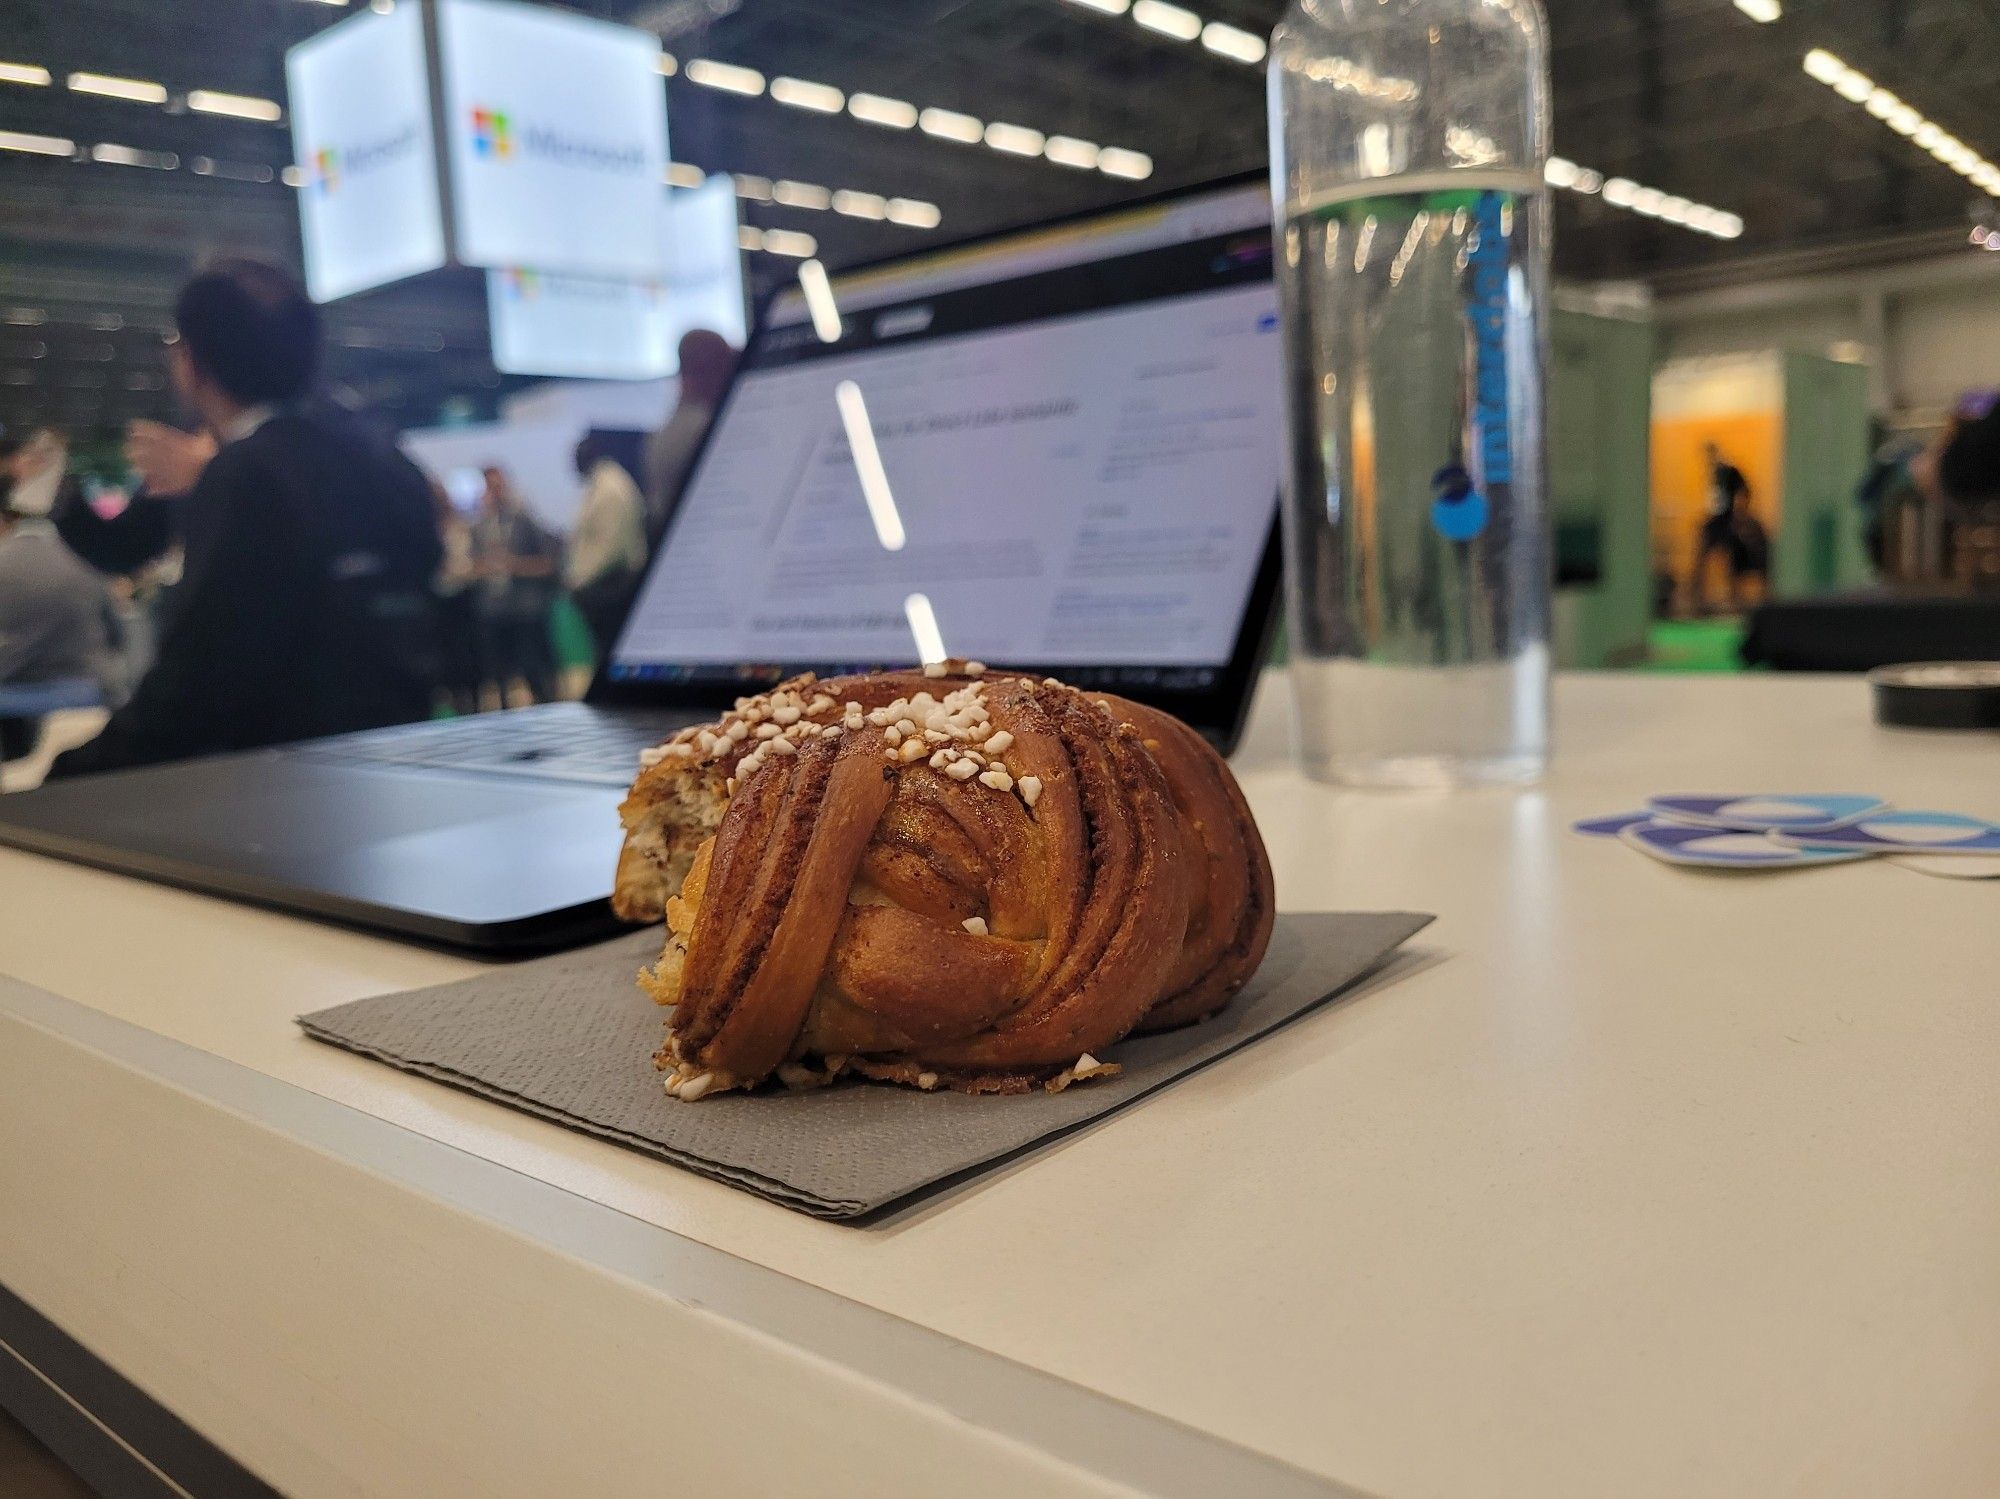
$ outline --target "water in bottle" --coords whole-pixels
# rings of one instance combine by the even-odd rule
[[[1309,774],[1359,785],[1441,785],[1534,780],[1546,760],[1550,561],[1541,451],[1546,264],[1545,117],[1540,17],[1528,0],[1299,0],[1273,40],[1271,101],[1290,442],[1284,522],[1299,747]]]

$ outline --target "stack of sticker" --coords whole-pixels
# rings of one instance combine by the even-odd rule
[[[1950,812],[1893,810],[1880,798],[1847,794],[1766,793],[1726,795],[1666,795],[1649,798],[1645,809],[1575,823],[1577,834],[1618,839],[1667,863],[1708,869],[1779,870],[1884,856],[1898,866],[1945,878],[2000,878],[2000,826],[1983,818]]]

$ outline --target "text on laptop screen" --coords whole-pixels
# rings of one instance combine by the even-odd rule
[[[1257,187],[1221,190],[789,290],[773,302],[680,503],[613,656],[614,679],[767,676],[772,667],[902,665],[942,652],[1010,666],[1114,668],[1090,677],[1110,685],[1121,669],[1156,683],[1168,671],[1198,686],[1230,659],[1273,522],[1281,447],[1280,384],[1267,193]]]

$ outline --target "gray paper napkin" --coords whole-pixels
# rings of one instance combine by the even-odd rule
[[[1175,1080],[1287,1024],[1364,975],[1433,918],[1409,913],[1280,914],[1266,960],[1248,987],[1221,1016],[1181,1031],[1127,1040],[1105,1054],[1125,1067],[1120,1076],[1074,1085],[1059,1094],[983,1097],[854,1083],[806,1093],[723,1094],[688,1105],[668,1098],[650,1058],[663,1036],[664,1013],[635,987],[635,971],[657,955],[660,938],[652,929],[583,951],[522,963],[446,985],[364,999],[298,1018],[307,1035],[639,1150],[811,1215],[851,1219],[1137,1101]]]

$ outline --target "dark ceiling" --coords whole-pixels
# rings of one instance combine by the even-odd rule
[[[1262,164],[1262,70],[1070,0],[593,0],[577,8],[661,29],[677,59],[709,58],[1147,153],[1154,171],[1143,183],[699,86],[682,73],[667,80],[673,158],[705,168],[900,196],[938,205],[942,224],[930,230],[745,199],[746,223],[811,233],[831,266]],[[1776,24],[1755,24],[1729,0],[1550,0],[1557,151],[1577,163],[1740,214],[1747,231],[1728,243],[1620,210],[1593,196],[1558,193],[1556,270],[1573,279],[1716,277],[1776,252],[1961,244],[1975,192],[1962,178],[1800,70],[1808,48],[1829,48],[1984,153],[2000,153],[2000,8],[1990,0],[1787,0]],[[286,128],[188,111],[183,95],[200,88],[283,100],[283,52],[293,43],[352,14],[365,0],[1,0],[0,61],[48,69],[51,87],[0,82],[0,129],[73,140],[77,159],[0,150],[0,423],[51,415],[73,427],[110,427],[133,415],[167,413],[158,343],[175,283],[198,255],[227,247],[297,259],[294,193],[280,181],[249,181],[290,161]],[[484,409],[506,385],[488,361],[481,282],[464,272],[441,274],[344,301],[330,310],[336,378],[397,423],[430,421],[452,396]],[[1274,0],[1186,0],[1201,17],[1264,36],[1283,8]],[[74,70],[152,80],[169,91],[165,105],[102,97],[64,87]],[[174,155],[171,170],[90,160],[104,142]],[[752,254],[752,276],[765,283],[792,273],[796,259]]]

